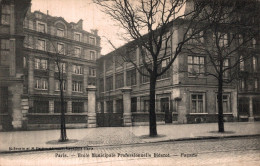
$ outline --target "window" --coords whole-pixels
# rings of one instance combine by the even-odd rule
[[[74,33],[74,40],[78,41],[82,41],[80,40],[81,38],[81,34],[79,33]]]
[[[35,13],[36,18],[41,19],[42,19],[42,14],[40,13]]]
[[[257,90],[258,90],[258,78],[255,78],[254,81],[254,89]]]
[[[88,85],[91,85],[96,86],[96,78],[94,77],[88,77]]]
[[[72,84],[72,91],[75,92],[82,92],[82,82],[80,81],[73,81]]]
[[[243,39],[243,35],[239,34],[238,37],[238,41],[239,45],[242,45],[244,41]]]
[[[108,113],[112,113],[113,111],[113,101],[106,101],[107,107],[107,111]]]
[[[142,79],[141,80],[143,84],[149,82],[150,80],[151,79],[147,76],[141,75]],[[141,68],[142,72],[143,73],[147,75],[151,75],[149,73],[145,67],[143,67]]]
[[[231,113],[230,102],[230,95],[224,94],[222,96],[223,109],[223,113]],[[216,103],[217,109],[218,111],[218,102]]]
[[[49,102],[47,101],[40,101],[34,100],[33,103],[33,109],[29,109],[29,112],[32,113],[48,113],[49,111]]]
[[[144,109],[143,107],[144,112],[149,112],[149,108],[150,100],[146,100],[148,99],[144,100]]]
[[[95,38],[94,37],[90,37],[89,40],[89,44],[94,45],[95,45]]]
[[[79,57],[81,53],[81,49],[78,47],[74,47],[74,53],[76,57]]]
[[[255,48],[256,48],[256,39],[253,38],[252,41],[252,47]]]
[[[205,112],[204,107],[203,94],[192,94],[191,97],[191,113],[203,113]]]
[[[47,60],[43,59],[41,59],[35,58],[35,69],[46,70],[48,68],[48,64]]]
[[[117,90],[118,88],[122,88],[124,85],[124,74],[122,73],[120,74],[116,74],[116,86]]]
[[[190,38],[188,41],[188,43],[199,43],[197,42],[203,43],[204,41],[204,36],[203,38],[204,33],[201,31],[202,32],[197,32],[193,29],[189,29],[187,32],[187,36],[186,39]]]
[[[61,113],[61,102],[59,101],[55,101],[54,104],[54,113]],[[67,111],[67,102],[64,102],[64,110],[65,108],[64,113],[68,112]]]
[[[63,43],[58,43],[57,45],[58,49],[58,53],[61,54],[65,54],[65,47]]]
[[[23,67],[26,68],[27,66],[27,62],[28,64],[27,59],[26,57],[25,57],[23,57]]]
[[[73,73],[75,74],[82,75],[83,73],[83,71],[82,66],[77,65],[73,65]]]
[[[132,69],[134,70],[127,71],[127,81],[126,82],[127,86],[131,86],[136,85],[136,69]]]
[[[118,113],[122,113],[123,111],[123,100],[121,99],[117,100],[116,101],[116,112]]]
[[[240,79],[240,88],[241,90],[245,90],[245,80],[244,79]]]
[[[96,75],[96,69],[93,68],[89,68],[89,76],[91,76],[95,77]]]
[[[165,61],[164,59],[159,67],[158,65],[158,73],[162,72],[163,69],[168,65],[169,61],[169,59],[165,59]],[[161,79],[169,78],[170,76],[170,70],[168,69],[165,73],[157,78],[158,80]]]
[[[37,48],[39,50],[45,51],[46,49],[46,41],[42,39],[38,39]]]
[[[72,113],[80,113],[84,112],[84,103],[82,102],[72,102]]]
[[[223,70],[225,70],[227,71],[224,71],[223,76],[224,79],[228,79],[230,74],[230,71],[228,70],[226,70],[230,65],[230,60],[229,59],[225,59],[223,63]]]
[[[47,90],[48,88],[48,80],[44,78],[35,78],[35,89],[42,90]]]
[[[1,39],[1,50],[9,50],[10,48],[10,41],[7,39]]]
[[[59,68],[61,73],[66,73],[66,63],[58,63],[59,67],[58,69],[58,67],[56,61],[55,64],[55,72],[59,72]]]
[[[205,57],[195,56],[188,56],[188,75],[190,76],[203,75],[205,72]]]
[[[254,72],[258,72],[257,59],[257,57],[253,56],[253,70]]]
[[[34,20],[30,20],[28,21],[29,25],[29,29],[34,30],[33,21]]]
[[[96,56],[94,51],[90,51],[90,60],[96,61],[94,60],[96,60]]]
[[[57,31],[57,36],[62,37],[64,37],[64,29],[58,28]]]
[[[44,23],[37,22],[37,31],[42,33],[46,33],[47,32],[46,29],[46,24]]]
[[[131,112],[137,112],[137,99],[138,98],[135,97],[131,98]]]
[[[9,5],[2,5],[1,21],[2,24],[6,25],[10,25],[10,16],[11,10]]]
[[[104,80],[105,79],[101,78],[99,80],[99,88],[100,92],[104,92]]]
[[[226,34],[218,34],[219,36],[219,45],[220,47],[224,47],[228,45],[228,35]]]
[[[31,48],[33,48],[33,36],[29,35],[26,35],[24,41],[24,47]]]
[[[113,89],[113,77],[111,76],[109,77],[107,77],[106,80],[106,91],[109,91]]]
[[[243,56],[240,56],[240,71],[244,71],[244,63]]]
[[[60,91],[60,81],[59,80],[55,80],[55,91]],[[63,91],[66,91],[66,82],[64,79],[62,83],[63,83],[62,87],[63,85]]]

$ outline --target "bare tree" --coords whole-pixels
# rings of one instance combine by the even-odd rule
[[[49,36],[46,41],[48,46],[48,50],[46,50],[45,45],[44,43],[44,46],[39,43],[35,43],[35,47],[40,50],[44,48],[46,51],[47,56],[50,61],[54,62],[54,69],[53,69],[49,67],[48,70],[51,71],[52,69],[55,74],[54,73],[54,77],[59,81],[59,85],[60,101],[61,116],[60,117],[60,137],[59,141],[62,142],[68,141],[66,130],[65,111],[66,110],[64,96],[64,91],[66,84],[66,79],[64,75],[66,68],[65,59],[64,55],[71,55],[75,54],[74,50],[66,50],[64,44],[59,45],[57,40],[53,39]],[[33,48],[34,43],[31,42],[33,41],[28,38],[31,36],[27,36],[26,40],[24,42],[24,46],[28,48]]]
[[[150,129],[149,127],[150,136],[157,136],[155,107],[155,96],[156,82],[157,78],[165,73],[171,66],[179,54],[180,54],[185,43],[191,39],[193,35],[203,30],[201,29],[190,36],[187,36],[187,33],[190,28],[199,26],[199,22],[205,19],[199,16],[205,4],[206,3],[196,2],[193,9],[187,12],[184,12],[186,0],[142,0],[138,1],[118,0],[110,0],[106,1],[102,0],[94,0],[95,3],[102,7],[103,12],[110,16],[116,23],[125,30],[125,34],[122,35],[122,37],[132,41],[128,44],[126,49],[116,50],[117,51],[116,55],[121,58],[126,62],[131,63],[138,71],[143,76],[149,77],[150,81],[150,93],[149,116],[149,121]],[[173,38],[178,36],[174,36],[177,32],[179,28],[184,26],[187,27],[183,33],[183,35],[179,42],[177,43],[175,48],[171,48]],[[128,53],[137,49],[140,51],[140,57],[141,65],[137,64]],[[164,68],[160,68],[166,57],[170,57],[169,63],[165,64]],[[174,49],[170,54],[169,49]]]
[[[191,74],[198,74],[196,75],[204,74],[207,76],[213,76],[218,82],[217,100],[218,106],[218,132],[224,132],[223,107],[223,85],[226,85],[239,78],[240,70],[244,70],[244,64],[246,60],[252,57],[253,53],[248,47],[256,47],[256,40],[259,39],[259,10],[260,12],[259,2],[252,0],[248,1],[240,0],[220,0],[218,1],[209,1],[206,8],[203,9],[203,17],[208,19],[202,24],[208,24],[209,28],[198,34],[193,36],[191,41],[193,42],[186,45],[184,49],[187,53],[206,57],[205,66],[209,67],[205,71],[204,66],[194,69],[189,67],[188,72]],[[192,30],[196,31],[196,27]]]

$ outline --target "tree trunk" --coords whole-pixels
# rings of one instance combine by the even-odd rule
[[[156,81],[156,77],[153,75],[151,75],[150,78],[150,97],[149,112],[150,110],[149,114],[150,136],[157,136],[156,118],[155,109],[155,95]]]
[[[223,112],[223,101],[222,103],[223,97],[223,75],[221,72],[218,82],[218,92],[217,96],[218,100],[218,126],[219,132],[224,132],[224,127]]]
[[[67,140],[66,130],[65,115],[65,107],[64,102],[65,104],[64,100],[63,91],[63,81],[60,81],[60,91],[61,107],[61,119],[60,123],[61,121],[61,127],[60,125],[61,129],[61,134],[60,141],[63,142]]]

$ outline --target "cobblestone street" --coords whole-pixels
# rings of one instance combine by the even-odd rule
[[[221,139],[187,141],[180,141],[161,143],[153,143],[138,145],[113,146],[95,147],[87,149],[73,150],[48,151],[40,152],[31,152],[7,154],[1,154],[1,158],[0,161],[1,165],[58,165],[83,165],[121,165],[123,164],[136,165],[181,165],[252,165],[259,164],[260,158],[260,137],[253,137],[251,138]]]

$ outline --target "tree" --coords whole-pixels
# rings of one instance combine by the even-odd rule
[[[195,32],[191,36],[187,37],[187,33],[191,26],[194,27],[198,27],[200,21],[203,21],[204,18],[198,17],[205,4],[206,3],[196,2],[193,9],[188,12],[183,12],[186,4],[186,0],[143,0],[139,1],[117,0],[106,1],[102,0],[94,0],[95,3],[102,7],[103,12],[110,16],[116,23],[125,30],[125,34],[121,35],[124,39],[132,41],[128,44],[127,49],[125,49],[118,51],[117,56],[122,58],[126,62],[131,63],[138,71],[141,75],[149,77],[150,81],[150,89],[149,120],[149,128],[150,136],[157,136],[155,107],[155,96],[156,82],[157,78],[165,73],[171,66],[179,54],[180,54],[185,43],[191,39],[193,35],[203,30],[200,27],[200,31]],[[171,45],[172,39],[177,32],[180,27],[185,26],[187,27],[183,34],[183,38],[176,44],[176,48],[172,48]],[[142,65],[138,65],[131,57],[128,53],[137,48],[140,52],[140,57]],[[164,61],[166,57],[170,57],[168,64]],[[168,51],[169,49],[175,49],[170,54]],[[159,67],[164,63],[164,69]],[[173,26],[177,26],[174,29]]]
[[[68,141],[67,135],[66,132],[65,110],[64,92],[64,88],[66,83],[64,77],[64,73],[66,69],[66,66],[64,62],[65,46],[62,44],[59,45],[56,40],[55,40],[50,37],[45,41],[47,41],[49,45],[49,50],[46,52],[48,57],[50,61],[54,62],[54,69],[47,69],[49,70],[57,73],[55,75],[59,82],[60,102],[61,111],[60,122],[60,137],[59,141],[62,142]],[[25,47],[29,48],[33,48],[33,44],[34,45],[30,39],[31,36],[27,36],[25,39],[24,44]],[[40,43],[36,43],[35,47],[40,50],[44,50],[45,48],[45,42],[43,45]],[[73,52],[68,50],[67,53],[67,55],[71,54]]]
[[[193,36],[192,39],[193,43],[189,44],[185,47],[185,51],[190,54],[200,55],[201,56],[206,57],[206,65],[208,68],[205,72],[204,65],[202,69],[194,69],[190,68],[188,72],[191,74],[204,74],[207,76],[213,76],[218,82],[217,100],[218,106],[218,132],[224,132],[223,107],[223,85],[230,84],[234,80],[239,78],[240,71],[244,69],[244,64],[246,60],[252,57],[253,51],[247,48],[249,47],[255,47],[256,41],[259,37],[259,19],[260,3],[253,0],[249,1],[237,0],[221,0],[217,1],[209,1],[206,8],[203,8],[202,17],[207,18],[202,26],[208,24],[209,28],[198,34]]]

